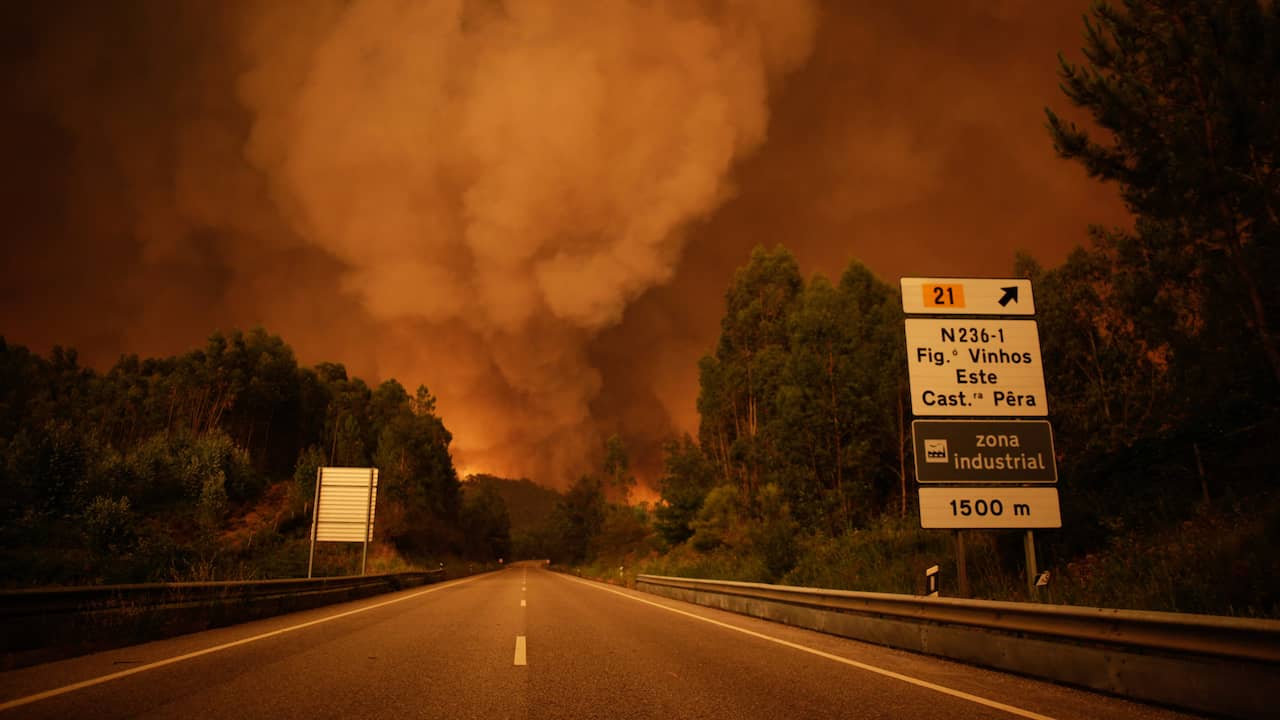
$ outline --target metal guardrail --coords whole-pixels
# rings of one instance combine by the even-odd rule
[[[252,581],[196,582],[29,589],[0,591],[0,669],[8,669],[85,653],[342,602],[444,580],[444,569],[376,575]]]
[[[948,658],[1152,702],[1225,716],[1248,718],[1274,717],[1273,687],[1280,686],[1280,621],[1172,613],[884,594],[638,574],[635,588],[667,597],[861,640]]]
[[[1022,633],[1153,650],[1179,652],[1280,663],[1280,621],[1247,619],[1202,615],[946,598],[931,598],[895,594],[847,591],[647,575],[638,575],[637,586],[642,583],[752,598],[767,599],[794,605],[926,622],[960,625],[1008,633]]]
[[[283,579],[252,581],[191,582],[111,585],[78,587],[25,589],[0,591],[0,617],[6,620],[27,615],[46,615],[105,610],[126,606],[133,608],[159,608],[167,606],[220,602],[239,602],[342,591],[375,590],[390,591],[434,582],[444,578],[444,570],[434,570],[370,575],[304,579]]]

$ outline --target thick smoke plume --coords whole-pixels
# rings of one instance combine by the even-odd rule
[[[1044,130],[1043,105],[1065,110],[1055,74],[1058,50],[1077,60],[1084,0],[1056,3],[908,0],[892,3],[780,0],[307,0],[19,1],[0,4],[0,219],[0,335],[44,352],[54,343],[75,345],[99,369],[122,353],[173,354],[200,345],[212,329],[263,325],[292,344],[303,364],[333,359],[372,382],[395,376],[411,389],[424,382],[438,395],[461,469],[529,476],[554,486],[599,461],[600,439],[621,431],[642,481],[656,478],[663,436],[696,428],[697,357],[713,348],[731,274],[756,244],[786,244],[806,271],[836,276],[856,257],[891,282],[900,274],[1004,275],[1019,248],[1052,265],[1084,238],[1085,224],[1125,221],[1115,193],[1054,156]]]
[[[587,352],[591,338],[619,323],[627,306],[642,293],[669,280],[681,256],[688,224],[709,214],[729,196],[732,167],[766,139],[770,85],[804,61],[816,22],[809,3],[732,0],[728,2],[359,0],[321,4],[265,3],[229,8],[209,32],[221,46],[186,55],[185,87],[162,84],[171,106],[153,107],[152,88],[142,88],[132,104],[127,87],[108,88],[100,100],[119,127],[96,128],[80,103],[63,106],[63,122],[86,134],[105,132],[119,155],[108,159],[137,184],[128,200],[139,214],[118,232],[136,242],[139,264],[157,274],[212,263],[211,297],[165,299],[164,284],[134,295],[144,326],[173,325],[206,315],[190,305],[236,306],[242,303],[290,341],[302,323],[304,359],[346,360],[354,371],[430,385],[455,436],[455,453],[461,467],[531,476],[556,484],[583,468],[610,432],[591,417],[603,380]],[[86,73],[115,50],[87,27],[57,36],[41,69],[73,62]],[[293,256],[328,265],[299,283],[300,267],[276,276]],[[129,157],[147,139],[124,135],[157,125],[157,148]],[[164,40],[146,38],[157,45],[141,62],[164,73]],[[302,320],[311,305],[333,315],[334,333],[323,342],[325,317]],[[183,23],[183,12],[148,8],[147,20]],[[158,177],[157,166],[172,167],[172,177]]]
[[[687,223],[710,213],[727,196],[733,163],[765,140],[769,83],[805,59],[814,21],[807,3],[740,2],[419,2],[359,0],[314,27],[297,23],[292,10],[250,20],[245,38],[252,69],[241,77],[240,94],[254,119],[246,150],[297,234],[343,263],[339,288],[357,299],[376,322],[413,325],[415,356],[381,356],[379,370],[400,377],[441,376],[434,384],[464,463],[491,467],[497,459],[542,459],[542,468],[500,468],[548,477],[581,465],[603,438],[591,420],[591,403],[600,391],[601,377],[585,353],[588,338],[621,320],[625,307],[645,290],[669,280],[680,257]]]

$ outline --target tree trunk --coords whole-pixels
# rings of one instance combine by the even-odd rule
[[[843,492],[842,473],[842,448],[840,432],[839,407],[834,374],[834,353],[829,343],[827,361],[828,377],[831,399],[831,406],[833,429],[833,440],[836,489],[840,500],[841,518],[841,529],[848,529],[850,511],[845,493]]]
[[[1255,331],[1259,337],[1262,349],[1278,386],[1280,386],[1280,351],[1270,330],[1264,302],[1253,274],[1244,258],[1237,238],[1232,241],[1229,253],[1248,296]]]
[[[900,518],[906,518],[907,496],[907,489],[905,465],[905,420],[904,405],[902,389],[900,384],[897,396],[898,430],[898,446],[900,485]]]
[[[1200,480],[1203,504],[1206,510],[1210,505],[1210,497],[1206,475],[1198,443],[1194,442],[1192,444],[1199,480]]]
[[[1229,223],[1225,245],[1226,251],[1247,294],[1255,328],[1261,343],[1263,352],[1271,369],[1276,383],[1280,386],[1280,352],[1271,334],[1264,303],[1257,284],[1243,252],[1244,244],[1237,215],[1225,198],[1219,198],[1218,205],[1221,221]],[[1205,146],[1212,176],[1216,179],[1220,172],[1216,154],[1216,140],[1212,117],[1200,77],[1200,68],[1194,65],[1190,68],[1204,126]],[[1185,32],[1185,22],[1175,14],[1173,19],[1180,29]]]

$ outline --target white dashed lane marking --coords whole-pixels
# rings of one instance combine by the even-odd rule
[[[522,635],[516,637],[516,641],[514,657],[514,666],[523,666],[527,665],[526,650],[526,637]]]

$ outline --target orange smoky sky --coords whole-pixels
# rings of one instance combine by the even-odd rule
[[[152,0],[133,3],[6,3],[0,14],[0,92],[4,93],[0,211],[6,226],[0,292],[0,335],[43,352],[53,344],[74,345],[91,365],[105,369],[122,353],[173,354],[201,345],[212,330],[261,325],[289,341],[303,364],[334,360],[370,382],[394,376],[410,389],[424,383],[438,396],[459,467],[560,484],[598,463],[603,438],[620,432],[643,481],[656,481],[664,438],[696,430],[697,358],[713,348],[731,274],[756,244],[788,246],[807,272],[836,276],[855,257],[892,283],[901,274],[1005,275],[1019,249],[1052,266],[1084,240],[1086,225],[1129,222],[1114,192],[1055,156],[1044,128],[1043,106],[1069,110],[1056,85],[1056,54],[1077,57],[1086,2],[899,2],[566,0],[562,2],[315,0],[303,3]]]

